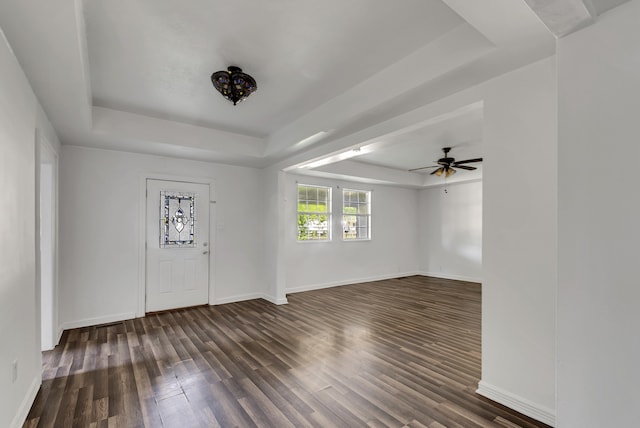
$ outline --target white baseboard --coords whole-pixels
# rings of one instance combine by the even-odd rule
[[[110,315],[102,317],[90,318],[81,320],[66,322],[62,324],[61,329],[65,330],[84,327],[112,323],[136,318],[136,312],[132,312],[130,313],[126,313]]]
[[[421,275],[421,272],[406,272],[400,273],[361,278],[354,278],[326,283],[312,284],[289,288],[286,291],[287,294],[321,289],[353,284],[377,281],[382,280],[393,279],[408,276]]]
[[[482,283],[482,280],[479,278],[469,277],[461,275],[443,273],[441,272],[436,273],[434,272],[420,272],[419,275],[426,276],[438,278],[456,280],[461,281],[478,283]]]
[[[28,416],[30,410],[34,402],[42,381],[42,377],[39,371],[37,376],[35,376],[10,426],[12,428],[18,428],[22,427]]]
[[[555,426],[555,411],[530,401],[493,385],[480,381],[476,393],[508,407],[532,418],[547,424],[551,426]]]
[[[282,298],[276,298],[276,297],[265,294],[261,295],[262,299],[266,300],[273,304],[278,305],[288,304],[288,301],[286,297]]]
[[[277,305],[285,304],[289,303],[286,298],[287,297],[278,299],[273,296],[262,293],[250,293],[248,294],[232,296],[224,298],[216,299],[210,304],[217,305],[231,303],[257,299],[263,299]]]
[[[59,344],[62,337],[63,331],[64,333],[64,328],[61,326],[59,326],[57,332],[57,337],[55,342],[54,347],[58,345]]]
[[[57,345],[59,343],[64,330],[112,323],[137,318],[138,316],[136,312],[135,312],[110,315],[102,317],[90,318],[81,320],[66,322],[61,325],[58,332]],[[288,303],[287,298],[277,299],[264,293],[249,293],[251,294],[238,295],[225,298],[217,299],[209,303],[212,305],[218,305],[262,298],[272,303],[279,305]]]
[[[215,299],[210,305],[219,305],[223,304],[239,302],[261,298],[263,297],[263,293],[249,293],[247,294],[239,295],[222,298]]]

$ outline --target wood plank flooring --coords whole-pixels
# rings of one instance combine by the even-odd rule
[[[481,290],[478,284],[415,276],[288,295],[289,305],[277,306],[261,300],[179,310],[113,324],[65,331],[57,349],[43,354],[43,384],[24,426],[31,427],[329,427],[547,427],[474,393],[480,376],[480,322]]]

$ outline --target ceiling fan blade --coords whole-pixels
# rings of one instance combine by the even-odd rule
[[[464,165],[456,165],[455,167],[460,169],[469,170],[475,170],[478,168]]]
[[[470,159],[459,161],[453,162],[452,165],[456,166],[462,164],[477,162],[482,162],[483,160],[483,158],[473,158],[475,159]]]
[[[444,168],[441,167],[431,173],[430,175],[434,175],[434,174],[441,177],[444,172]]]
[[[430,168],[437,168],[440,166],[436,165],[434,166],[429,166],[421,167],[407,170],[410,171],[408,172],[415,171]]]

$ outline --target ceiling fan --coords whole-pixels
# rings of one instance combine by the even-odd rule
[[[458,161],[457,161],[452,157],[447,157],[451,149],[450,147],[443,147],[444,157],[436,161],[437,165],[421,167],[408,170],[409,171],[415,171],[430,168],[438,168],[429,175],[443,176],[448,177],[456,173],[454,167],[457,168],[467,170],[474,170],[478,168],[466,165],[463,164],[478,162],[482,162],[483,158],[476,158]]]

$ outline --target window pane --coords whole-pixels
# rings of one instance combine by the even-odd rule
[[[317,201],[318,197],[318,189],[314,187],[309,187],[307,190],[307,199],[310,201]]]
[[[344,214],[356,214],[357,212],[357,207],[350,205],[345,205],[343,210]]]
[[[325,205],[328,200],[328,194],[327,189],[323,188],[319,189],[318,190],[318,201],[321,201],[325,203]]]
[[[196,210],[195,201],[196,195],[192,193],[178,193],[163,191],[159,194],[161,203],[160,210],[160,248],[181,247],[195,247],[195,232]]]
[[[326,206],[317,204],[317,201],[313,201],[308,204],[308,211],[310,212],[317,213],[321,213],[326,212]]]
[[[343,230],[343,239],[354,239],[356,235],[356,225],[357,221],[355,216],[344,215],[342,224]]]
[[[298,220],[298,232],[299,230],[298,238],[304,240],[324,240],[328,239],[328,217],[324,215],[299,215]]]

